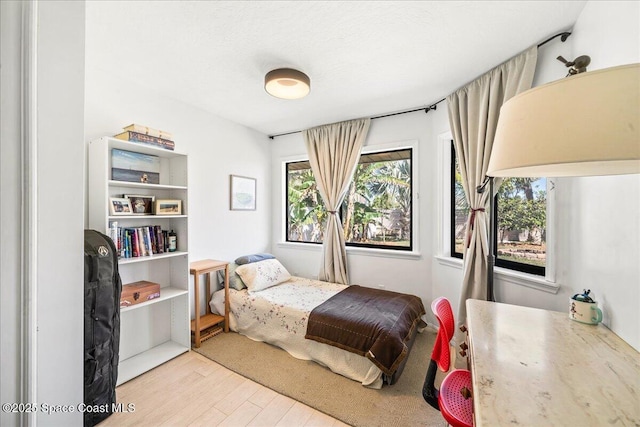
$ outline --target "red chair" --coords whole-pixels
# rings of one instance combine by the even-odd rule
[[[473,423],[473,400],[471,396],[472,383],[470,371],[463,369],[455,369],[446,376],[442,382],[438,391],[435,386],[435,379],[438,366],[442,372],[448,372],[450,365],[450,341],[453,336],[455,324],[451,306],[448,300],[443,297],[439,297],[431,303],[431,308],[439,323],[439,329],[433,349],[429,366],[423,386],[422,393],[426,402],[436,409],[440,411],[444,419],[451,425],[455,427],[471,427]]]

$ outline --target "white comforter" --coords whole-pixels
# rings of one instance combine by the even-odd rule
[[[382,371],[366,358],[329,345],[305,339],[308,317],[310,312],[317,306],[346,287],[342,285],[297,277],[292,277],[289,281],[257,292],[250,292],[246,289],[239,291],[230,288],[230,329],[257,341],[267,342],[283,349],[296,358],[315,361],[329,368],[334,372],[362,383],[365,386],[378,389],[382,387]],[[210,304],[212,311],[224,314],[224,290],[219,290],[213,294]]]

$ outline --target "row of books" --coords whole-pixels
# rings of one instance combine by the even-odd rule
[[[149,256],[170,251],[168,232],[167,230],[162,230],[160,225],[137,227],[118,227],[115,222],[111,224],[110,235],[118,251],[119,258],[127,258]]]
[[[133,124],[123,128],[125,131],[114,136],[115,138],[127,141],[145,144],[171,150],[175,150],[175,144],[173,140],[172,134],[165,131],[158,130],[144,126]]]

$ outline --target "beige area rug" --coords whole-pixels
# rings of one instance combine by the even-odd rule
[[[428,405],[422,397],[421,392],[435,338],[435,332],[428,327],[424,332],[418,335],[404,370],[399,380],[392,386],[385,385],[381,390],[369,389],[352,380],[345,378],[314,362],[296,359],[283,350],[265,343],[257,342],[233,332],[220,334],[206,341],[195,351],[241,375],[261,384],[279,393],[290,397],[353,426],[442,426],[446,425],[439,412]],[[441,379],[440,375],[436,380],[437,385]]]

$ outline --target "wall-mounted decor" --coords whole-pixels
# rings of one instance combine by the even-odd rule
[[[180,215],[182,214],[181,210],[182,202],[181,200],[165,199],[160,199],[155,201],[155,215]]]
[[[152,215],[153,213],[155,198],[155,196],[137,195],[128,195],[126,194],[122,197],[127,198],[131,201],[132,210],[133,214],[140,215]]]
[[[111,162],[112,170],[112,180],[153,184],[159,184],[160,161],[159,157],[140,153],[122,150],[113,148]]]
[[[111,215],[132,215],[133,212],[130,199],[126,198],[110,198],[109,209]]]
[[[252,178],[234,175],[230,175],[230,210],[256,210],[256,179]]]

